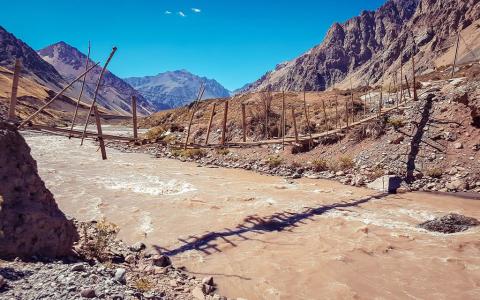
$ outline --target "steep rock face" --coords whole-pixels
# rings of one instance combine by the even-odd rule
[[[63,80],[60,74],[55,69],[55,68],[43,60],[33,49],[0,26],[0,65],[10,69],[14,67],[16,58],[20,58],[22,61],[22,68],[23,72],[29,72],[35,75],[43,81],[57,85]]]
[[[202,83],[205,83],[205,92],[202,99],[219,98],[228,97],[231,93],[216,81],[195,75],[185,70],[161,73],[155,76],[138,77],[126,78],[125,80],[140,92],[146,98],[156,105],[166,108],[173,108],[183,106],[190,103],[196,99],[199,90]]]
[[[73,223],[59,210],[52,195],[38,175],[36,163],[30,155],[30,149],[15,127],[6,123],[0,122],[0,246],[0,257],[29,257],[33,256],[56,257],[68,255],[72,248],[73,243],[79,238]]]
[[[305,86],[307,90],[324,90],[336,84],[348,87],[350,78],[357,85],[378,83],[382,76],[382,68],[388,76],[399,69],[400,63],[407,64],[413,53],[416,57],[418,70],[424,71],[434,66],[433,60],[448,49],[453,47],[453,41],[457,30],[462,30],[470,26],[476,26],[475,22],[480,19],[480,9],[479,0],[466,0],[457,2],[456,0],[389,0],[375,12],[367,11],[362,12],[360,16],[353,18],[342,24],[336,23],[331,27],[322,43],[294,60],[277,66],[275,70],[268,73],[244,90],[249,91],[258,91],[266,89],[279,90],[302,90]],[[473,47],[480,48],[478,41]],[[404,71],[408,72],[409,64]]]
[[[137,101],[139,108],[139,113],[146,115],[157,110],[152,104],[139,94],[127,83],[112,73],[107,71],[104,76],[103,84],[97,99],[99,104],[108,109],[119,113],[126,114],[131,113],[131,95],[137,95]],[[64,42],[59,42],[38,51],[38,53],[45,61],[54,66],[57,71],[67,80],[71,80],[79,76],[85,69],[87,56],[75,48]],[[88,103],[93,97],[97,81],[103,66],[97,66],[87,75],[85,95],[83,99]],[[73,97],[77,97],[81,88],[81,81],[74,85]],[[89,66],[94,65],[93,61],[89,60]]]

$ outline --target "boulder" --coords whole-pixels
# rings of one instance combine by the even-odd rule
[[[368,188],[384,192],[392,193],[396,193],[397,189],[401,186],[402,180],[399,176],[391,175],[386,175],[376,179],[376,180],[372,182],[367,184]]]
[[[67,219],[57,205],[51,192],[46,188],[44,183],[38,175],[36,161],[30,156],[30,149],[23,138],[18,132],[14,126],[0,121],[0,250],[0,257],[6,258],[39,256],[44,257],[56,257],[65,256],[71,253],[73,243],[78,240],[78,235],[72,221]]]

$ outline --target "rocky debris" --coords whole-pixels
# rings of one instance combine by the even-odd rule
[[[170,265],[171,265],[171,261],[169,257],[164,255],[154,255],[151,259],[153,265],[155,266],[162,267],[166,267]]]
[[[480,225],[480,223],[477,219],[468,217],[458,214],[453,213],[445,216],[428,221],[418,225],[421,228],[425,229],[429,231],[439,232],[447,234],[455,233],[465,231],[472,227]]]
[[[146,245],[145,244],[141,242],[138,242],[129,247],[130,250],[134,252],[139,252],[145,249],[146,249]]]
[[[401,186],[402,180],[400,177],[392,175],[385,175],[368,184],[367,185],[368,188],[374,189],[379,191],[391,193],[395,193],[400,186]]]
[[[120,283],[124,284],[126,283],[125,279],[126,271],[124,268],[117,268],[115,272],[114,279],[116,281]]]
[[[56,257],[67,255],[71,253],[73,243],[78,239],[78,235],[73,224],[59,209],[52,195],[38,175],[36,161],[30,156],[30,149],[15,127],[9,124],[0,122],[0,176],[1,180],[0,189],[0,234],[0,257],[29,257],[33,256]]]
[[[5,279],[1,274],[0,276],[0,290],[6,285],[6,281]]]

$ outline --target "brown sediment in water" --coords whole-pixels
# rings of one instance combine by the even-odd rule
[[[195,164],[163,159],[154,159],[142,154],[129,154],[110,150],[109,160],[102,162],[93,144],[79,149],[77,142],[58,137],[26,136],[41,173],[63,211],[82,220],[103,217],[121,227],[120,237],[130,243],[143,240],[153,249],[169,254],[177,265],[182,264],[197,276],[213,275],[223,295],[253,299],[385,298],[392,299],[416,298],[475,299],[480,298],[480,229],[476,227],[464,232],[450,235],[429,232],[416,226],[421,223],[452,212],[480,219],[480,201],[447,196],[419,193],[384,195],[367,189],[350,187],[331,181],[306,179],[287,181],[281,178],[261,175],[242,170],[199,168]]]

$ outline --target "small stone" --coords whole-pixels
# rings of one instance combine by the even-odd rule
[[[133,255],[128,255],[125,257],[125,261],[130,264],[134,263],[135,261],[135,256]]]
[[[207,276],[209,277],[206,277],[202,279],[202,283],[205,284],[213,286],[214,285],[214,281],[212,276]]]
[[[155,255],[152,257],[152,261],[153,265],[160,267],[166,267],[171,265],[171,261],[169,257],[164,255]]]
[[[211,286],[213,285],[203,284],[202,287],[203,292],[207,295],[211,293],[215,290],[215,287]]]
[[[96,293],[95,290],[91,289],[83,289],[80,294],[83,298],[92,298],[96,297]]]
[[[146,249],[146,245],[145,244],[141,242],[138,242],[129,247],[130,250],[134,252],[139,252],[145,249]]]
[[[127,281],[125,281],[126,270],[122,268],[117,268],[115,272],[114,279],[114,280],[123,284]]]
[[[73,265],[72,270],[73,271],[77,271],[77,272],[81,271],[85,271],[86,267],[85,264],[81,263],[80,263]]]
[[[455,149],[463,149],[463,144],[459,142],[457,143],[455,143],[454,146]]]
[[[203,287],[197,286],[193,289],[192,293],[192,297],[193,295],[194,299],[203,300],[205,300],[205,296],[203,291],[202,288]]]
[[[448,190],[455,191],[460,191],[464,190],[468,188],[467,184],[464,180],[457,178],[455,178],[446,184],[445,186]]]
[[[334,174],[337,176],[344,176],[345,174],[345,172],[343,171],[339,171]]]

